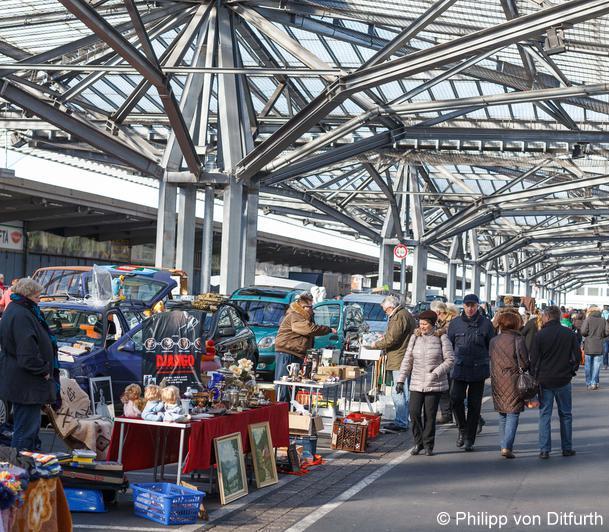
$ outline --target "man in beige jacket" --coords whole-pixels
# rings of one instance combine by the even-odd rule
[[[392,398],[395,409],[395,422],[384,427],[390,430],[403,431],[408,430],[409,424],[408,418],[409,406],[409,398],[408,381],[402,391],[398,393],[396,387],[399,370],[411,336],[415,329],[416,325],[414,318],[407,310],[400,305],[397,296],[388,296],[380,303],[388,318],[387,330],[383,339],[374,343],[371,348],[385,350],[387,356],[386,371],[392,373]]]
[[[307,351],[313,347],[314,336],[321,336],[336,332],[336,330],[326,326],[316,325],[313,320],[313,299],[310,293],[302,293],[295,302],[291,304],[279,327],[275,343],[275,380],[279,380],[288,374],[287,366],[292,363],[302,363]],[[276,386],[277,401],[289,401],[289,392],[287,386]]]

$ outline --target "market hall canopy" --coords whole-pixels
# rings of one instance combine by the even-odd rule
[[[247,195],[250,209],[302,219],[390,246],[401,240],[444,260],[467,261],[479,269],[507,273],[563,289],[586,282],[605,281],[609,216],[606,161],[609,72],[609,1],[498,0],[494,1],[284,0],[180,1],[94,0],[3,0],[0,7],[0,127],[8,131],[2,142],[31,155],[52,152],[77,165],[91,161],[121,168],[174,185],[225,191],[227,242],[242,230],[231,205]]]

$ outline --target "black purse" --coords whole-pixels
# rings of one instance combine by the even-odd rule
[[[520,364],[520,356],[518,345],[515,337],[514,341],[515,347],[516,361],[518,366],[519,374],[517,380],[517,390],[519,395],[522,400],[527,401],[533,398],[538,392],[539,386],[535,378],[528,371],[523,369]]]

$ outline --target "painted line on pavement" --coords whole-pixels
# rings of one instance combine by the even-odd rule
[[[304,518],[298,523],[287,529],[285,532],[303,532],[326,515],[336,509],[356,495],[361,491],[394,468],[412,457],[413,456],[407,451],[395,458],[366,477],[328,503],[325,504]],[[487,396],[483,398],[482,405],[489,400],[492,396]],[[446,427],[438,433],[441,434],[449,429]]]

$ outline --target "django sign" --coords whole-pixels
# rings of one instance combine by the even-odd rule
[[[143,386],[152,383],[161,384],[162,380],[167,385],[177,385],[183,393],[188,386],[200,388],[200,370],[202,350],[202,323],[204,317],[200,311],[187,311],[175,310],[154,315],[143,323],[143,329],[144,347],[145,351],[143,363]]]
[[[22,228],[20,228],[4,225],[0,225],[0,249],[18,251],[22,251],[24,247],[25,236]]]

